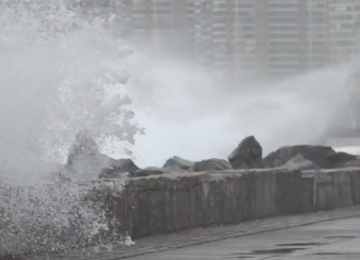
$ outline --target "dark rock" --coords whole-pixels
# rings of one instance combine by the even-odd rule
[[[130,159],[121,159],[115,160],[117,159],[108,158],[108,160],[106,164],[105,164],[101,167],[101,171],[99,175],[99,178],[120,178],[124,176],[124,174],[128,174],[131,175],[131,173],[140,170],[138,166]]]
[[[190,170],[194,171],[194,172],[213,171],[217,171],[228,170],[232,169],[232,168],[231,164],[227,161],[226,160],[218,159],[213,158],[213,159],[204,160],[199,162],[196,162]]]
[[[279,167],[283,165],[291,159],[297,155],[300,154],[307,160],[312,162],[319,167],[325,169],[338,168],[345,164],[347,161],[356,160],[356,156],[349,154],[341,152],[337,153],[331,147],[325,146],[297,145],[299,146],[289,146],[283,147],[265,157],[264,160],[267,166],[272,167]]]
[[[349,161],[348,161],[342,165],[342,167],[347,168],[359,168],[360,166],[360,159],[355,160]]]
[[[318,170],[321,168],[314,163],[309,160],[305,159],[301,154],[298,154],[282,166],[280,167],[290,170]]]
[[[103,169],[108,169],[108,168],[112,169],[111,164],[112,158],[100,153],[96,154],[88,154],[81,157],[79,156],[69,164],[68,163],[67,168],[72,175],[76,175],[78,179],[81,175],[81,178],[92,178],[99,175]]]
[[[233,152],[229,155],[228,159],[233,169],[256,169],[265,168],[265,165],[262,159],[262,148],[258,141],[256,140],[254,136],[249,136],[243,140]]]
[[[332,156],[329,157],[329,158],[333,163],[337,167],[342,167],[340,166],[348,163],[346,162],[348,162],[360,159],[359,158],[359,156],[354,155],[343,152],[336,152],[336,154]]]
[[[180,170],[187,171],[194,165],[194,162],[189,161],[185,159],[181,158],[177,156],[174,156],[166,161],[163,167],[165,169],[176,172]]]
[[[91,134],[87,131],[80,131],[76,137],[75,141],[74,141],[69,150],[67,161],[67,165],[71,165],[75,163],[84,158],[92,157],[93,156],[99,154],[98,147],[97,143],[91,138]]]
[[[131,159],[114,159],[106,155],[99,152],[98,147],[96,143],[91,137],[90,133],[86,131],[82,131],[77,135],[76,139],[70,148],[66,167],[69,172],[74,173],[78,173],[85,174],[91,176],[97,176],[100,178],[118,178],[122,177],[126,174],[139,169]]]
[[[98,147],[96,143],[91,137],[90,133],[87,131],[80,131],[76,137],[75,141],[74,141],[69,150],[66,167],[68,171],[73,174],[91,176],[97,176],[103,168],[108,165],[109,157],[100,153],[98,150]]]

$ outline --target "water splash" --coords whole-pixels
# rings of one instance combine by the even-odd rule
[[[74,184],[56,186],[48,173],[61,167],[67,149],[79,129],[91,129],[105,152],[117,157],[131,154],[140,166],[162,165],[167,158],[176,155],[195,160],[212,157],[226,157],[242,138],[250,134],[256,135],[267,152],[281,145],[312,142],[320,136],[338,111],[343,109],[347,102],[344,96],[349,90],[348,80],[354,70],[348,66],[336,66],[279,82],[252,80],[240,73],[235,81],[222,77],[213,77],[210,72],[185,59],[181,60],[171,53],[144,54],[129,47],[114,36],[109,28],[105,29],[106,19],[84,19],[83,15],[64,1],[53,0],[1,1],[0,16],[0,111],[0,173],[2,186],[13,188],[0,188],[4,198],[0,203],[5,217],[0,220],[0,225],[12,227],[0,238],[12,237],[10,248],[20,253],[32,246],[30,242],[34,237],[42,238],[37,242],[45,249],[63,250],[71,246],[66,239],[69,234],[69,216],[82,223],[77,225],[81,239],[93,240],[105,226],[102,210],[84,204],[83,199],[88,190]],[[143,131],[137,123],[146,128],[146,135],[138,136]],[[77,246],[87,246],[80,241]],[[91,180],[97,176],[87,176]]]
[[[210,157],[225,157],[245,135],[255,134],[267,152],[285,144],[311,142],[320,136],[338,110],[342,110],[347,101],[343,98],[349,89],[349,76],[354,72],[351,67],[343,65],[320,70],[280,82],[252,80],[240,73],[235,81],[222,77],[214,78],[210,72],[185,59],[181,60],[171,53],[144,54],[133,50],[114,37],[111,30],[102,28],[107,19],[84,20],[79,13],[69,8],[65,1],[50,0],[27,1],[24,6],[21,1],[7,1],[1,9],[1,22],[2,34],[0,42],[4,56],[1,60],[0,84],[1,88],[0,109],[5,112],[0,115],[1,125],[0,129],[2,146],[0,158],[20,172],[30,175],[28,166],[22,168],[17,162],[39,157],[47,161],[64,157],[64,152],[79,129],[91,129],[98,138],[103,149],[117,157],[132,153],[140,165],[160,165],[169,157],[176,154],[194,160]],[[136,136],[142,131],[133,119],[146,128],[146,136]],[[109,147],[118,139],[129,141],[115,147]],[[132,146],[136,139],[138,145]]]
[[[104,187],[97,185],[97,187],[88,183],[79,184],[71,183],[66,184],[48,185],[38,185],[30,187],[2,187],[0,190],[1,197],[0,222],[0,242],[1,240],[0,253],[1,256],[57,253],[93,247],[101,248],[129,243],[129,238],[117,232],[115,227],[121,224],[115,219],[109,218],[108,212],[101,195],[101,191]],[[114,191],[120,192],[123,184],[117,183]]]
[[[91,245],[105,245],[117,239],[121,242],[121,234],[116,234],[116,229],[109,230],[109,220],[105,216],[104,205],[95,199],[86,200],[94,187],[90,184],[86,186],[76,183],[58,183],[59,180],[48,173],[60,171],[67,149],[79,130],[89,129],[100,144],[108,138],[121,140],[121,145],[113,148],[127,155],[134,142],[134,136],[141,130],[133,119],[134,115],[128,108],[131,103],[131,98],[110,93],[112,88],[120,89],[124,86],[124,76],[121,67],[127,54],[121,50],[123,45],[104,27],[101,19],[84,19],[82,15],[65,1],[51,0],[43,0],[19,1],[15,0],[0,2],[0,50],[1,54],[0,65],[0,122],[0,192],[2,198],[0,202],[1,213],[0,224],[0,255],[39,252],[47,253],[85,247]],[[97,176],[86,176],[90,180]],[[114,190],[120,192],[121,186]],[[74,181],[77,176],[71,176]],[[120,223],[111,223],[116,226]]]
[[[39,158],[46,161],[63,159],[67,147],[79,129],[90,129],[100,142],[110,136],[127,142],[131,146],[133,137],[140,129],[132,120],[133,115],[126,107],[132,102],[127,96],[109,95],[109,89],[123,87],[124,74],[120,69],[126,56],[121,50],[122,44],[109,32],[103,28],[101,20],[89,21],[84,19],[74,10],[68,9],[65,1],[49,0],[51,1],[38,0],[34,1],[3,1],[0,13],[0,26],[1,30],[0,45],[2,53],[0,79],[0,106],[1,112],[0,119],[2,123],[0,127],[1,143],[0,158],[23,177],[32,175],[34,170],[22,162],[40,163]],[[121,150],[122,146],[116,149]]]
[[[262,145],[265,154],[283,145],[306,144],[318,144],[328,127],[336,121],[336,115],[344,111],[348,102],[348,95],[352,88],[349,81],[357,64],[353,63],[344,64],[319,70],[295,77],[278,81],[262,80],[239,76],[233,83],[225,78],[213,78],[211,73],[193,64],[183,63],[161,57],[146,61],[147,68],[143,70],[141,76],[131,89],[134,97],[134,110],[139,121],[146,129],[146,136],[140,136],[137,140],[137,144],[134,148],[134,152],[140,165],[161,165],[171,156],[176,155],[192,160],[200,160],[206,158],[226,158],[241,140],[248,135],[255,135]],[[151,86],[151,90],[144,95],[136,91],[145,85]]]

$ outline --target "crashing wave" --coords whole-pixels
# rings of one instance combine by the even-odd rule
[[[116,146],[107,148],[109,153],[114,151],[129,155],[134,144],[136,135],[144,131],[134,120],[134,114],[129,107],[132,101],[123,90],[129,77],[122,68],[133,53],[108,30],[104,26],[104,20],[93,17],[89,20],[71,1],[45,0],[17,1],[0,1],[0,56],[0,94],[0,147],[0,211],[0,256],[27,253],[47,253],[71,250],[76,248],[123,243],[126,239],[116,232],[116,226],[121,224],[107,216],[104,198],[93,194],[103,194],[97,191],[105,188],[85,181],[94,179],[98,176],[71,176],[78,183],[62,181],[50,174],[62,168],[70,145],[78,132],[82,130],[91,130],[92,135],[100,145],[113,140],[118,141]],[[113,188],[117,192],[121,192],[122,184]]]

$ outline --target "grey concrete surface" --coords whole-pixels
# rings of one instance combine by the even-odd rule
[[[154,254],[140,256],[133,258],[129,258],[129,260],[143,260],[160,259],[179,260],[190,259],[197,260],[238,259],[261,260],[300,260],[305,259],[309,260],[328,259],[360,259],[360,217],[325,222],[299,227],[269,232],[243,237],[224,240],[222,241],[195,246]]]
[[[127,247],[121,246],[110,252],[104,252],[106,248],[101,251],[98,258],[92,256],[92,259],[118,259],[165,251],[197,244],[201,244],[268,231],[303,225],[338,218],[360,216],[360,168],[344,168],[331,170],[311,171],[285,171],[277,169],[267,169],[261,170],[179,174],[170,174],[129,180],[124,189],[122,180],[98,180],[94,192],[96,198],[104,197],[109,219],[118,221],[122,224],[116,230],[121,234],[127,233],[137,240],[136,246]],[[46,234],[48,229],[44,229],[45,234],[36,234],[41,240],[34,244],[29,243],[27,247],[20,243],[18,248],[9,252],[8,248],[2,255],[36,255],[47,254],[56,252],[53,241],[62,241],[67,234],[60,233],[60,239],[48,240]],[[85,237],[70,245],[72,249],[76,248],[87,253],[92,249],[81,250]],[[80,259],[73,255],[63,259]],[[22,240],[15,238],[15,243]]]
[[[252,260],[279,259],[299,260],[304,259],[342,259],[360,259],[360,255],[354,254],[349,254],[349,250],[344,252],[340,250],[334,252],[326,248],[327,245],[331,249],[342,246],[341,242],[346,243],[345,248],[357,243],[360,236],[360,206],[356,206],[332,211],[324,211],[308,214],[280,217],[246,222],[236,225],[218,226],[194,229],[177,233],[166,234],[139,239],[135,239],[136,244],[132,246],[123,246],[114,248],[110,251],[104,250],[98,253],[83,251],[76,253],[46,257],[33,256],[30,260],[91,260],[113,260],[128,259],[132,260],[157,259],[167,259],[171,260],[182,259],[248,259]]]

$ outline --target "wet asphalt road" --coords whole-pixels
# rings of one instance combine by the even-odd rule
[[[53,255],[49,257],[35,257],[30,260],[118,260],[122,259],[137,260],[165,259],[174,260],[182,260],[186,259],[195,260],[235,259],[260,260],[299,260],[306,259],[310,260],[327,259],[360,259],[360,206],[356,206],[332,211],[326,211],[300,215],[288,216],[244,222],[238,225],[219,226],[204,228],[200,228],[179,233],[166,234],[155,237],[144,238],[136,241],[136,245],[128,247],[124,246],[109,251],[88,255],[82,254]]]
[[[258,234],[239,238],[229,239],[217,242],[154,254],[139,256],[128,260],[146,260],[157,259],[182,260],[186,259],[201,260],[235,259],[250,260],[290,260],[349,259],[360,259],[360,218],[351,218],[326,222],[305,226]]]

